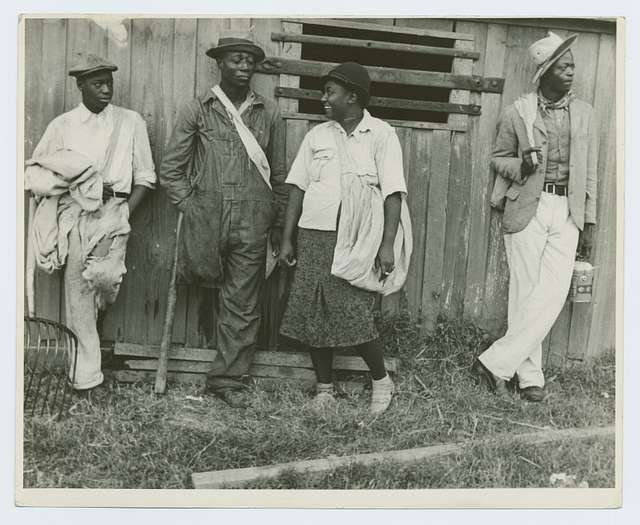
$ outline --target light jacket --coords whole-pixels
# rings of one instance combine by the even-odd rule
[[[495,186],[491,200],[494,207],[499,207],[504,198],[504,207],[503,228],[506,233],[513,233],[523,230],[535,215],[544,183],[548,153],[547,132],[541,116],[538,110],[533,126],[533,137],[536,144],[530,144],[527,134],[525,122],[513,104],[506,108],[500,122],[495,146],[490,163],[496,174]],[[574,98],[569,105],[570,126],[571,130],[568,194],[570,214],[578,228],[582,230],[585,223],[596,223],[597,174],[597,143],[598,135],[594,123],[593,109],[590,105]],[[522,151],[534,146],[541,148],[543,158],[534,173],[523,179],[521,173]]]

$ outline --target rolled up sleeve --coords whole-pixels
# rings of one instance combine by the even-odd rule
[[[310,183],[310,170],[312,155],[311,144],[310,146],[309,138],[310,134],[308,132],[302,142],[295,159],[292,164],[285,182],[288,184],[295,185],[303,191],[307,191]]]
[[[394,130],[390,130],[379,139],[375,153],[375,159],[381,191],[384,199],[390,195],[396,193],[407,194],[407,189],[404,175],[402,149],[398,137]]]
[[[154,190],[157,182],[157,177],[155,171],[149,139],[145,122],[141,116],[137,115],[135,123],[133,151],[133,185],[145,186]]]

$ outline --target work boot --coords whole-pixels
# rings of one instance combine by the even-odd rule
[[[394,384],[389,375],[387,374],[384,378],[377,380],[372,380],[372,392],[370,410],[371,413],[377,415],[386,411],[391,402],[394,391]]]
[[[488,389],[499,397],[505,400],[510,400],[511,398],[507,387],[507,383],[508,382],[493,374],[480,360],[476,358],[471,368],[471,372],[478,382],[485,385]]]
[[[520,389],[520,393],[521,399],[531,402],[542,402],[545,396],[544,388],[538,386],[532,386]]]
[[[237,390],[225,390],[218,395],[232,408],[248,408],[250,405],[245,396],[241,391]]]
[[[310,405],[311,409],[316,412],[322,411],[333,406],[335,404],[336,400],[334,396],[334,387],[332,383],[316,383],[316,396],[311,400]]]

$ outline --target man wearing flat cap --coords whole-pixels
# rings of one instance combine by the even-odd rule
[[[544,399],[544,381],[541,344],[563,307],[569,290],[576,254],[588,259],[591,253],[593,229],[596,221],[597,159],[597,131],[595,127],[592,106],[575,98],[571,90],[575,68],[572,50],[577,34],[564,39],[549,31],[549,35],[530,46],[529,53],[536,67],[533,79],[538,89],[521,97],[506,109],[500,123],[491,163],[497,175],[491,203],[499,208],[504,201],[503,230],[510,275],[509,287],[508,326],[506,334],[483,353],[474,364],[473,371],[491,390],[507,398],[506,384],[516,374],[521,397],[527,401],[538,402]]]
[[[179,116],[160,168],[160,181],[170,199],[183,213],[178,266],[180,280],[201,286],[219,289],[215,334],[217,355],[207,379],[208,390],[221,397],[232,407],[247,406],[241,378],[248,373],[256,347],[261,318],[261,308],[268,243],[270,256],[278,250],[286,191],[284,183],[285,167],[274,163],[283,156],[274,154],[283,127],[276,105],[250,90],[250,82],[257,64],[265,58],[264,51],[252,41],[251,35],[228,32],[206,54],[216,61],[220,74],[220,82],[203,95],[188,103]]]
[[[138,113],[112,104],[113,88],[113,74],[118,69],[116,65],[94,53],[81,56],[81,63],[68,72],[75,79],[83,100],[77,107],[55,118],[49,125],[34,151],[25,175],[27,186],[40,199],[34,221],[34,239],[56,238],[57,244],[52,251],[44,242],[37,242],[38,264],[44,270],[51,271],[64,267],[66,323],[78,338],[77,361],[73,386],[77,390],[89,391],[103,382],[99,336],[97,328],[98,310],[115,301],[123,276],[126,272],[124,263],[130,225],[128,221],[146,194],[157,183],[145,121]],[[55,182],[47,191],[48,175]],[[61,174],[68,175],[68,180],[54,179]],[[54,231],[56,235],[43,235]]]
[[[369,101],[370,79],[366,68],[357,63],[347,62],[336,67],[323,78],[324,91],[321,101],[329,121],[313,128],[304,138],[286,180],[291,186],[279,259],[283,266],[293,268],[291,291],[280,331],[284,335],[298,341],[310,354],[317,377],[316,395],[312,405],[319,410],[335,401],[332,380],[333,353],[353,346],[368,365],[372,379],[371,413],[380,414],[387,409],[392,399],[394,385],[385,368],[383,345],[374,322],[378,293],[385,295],[398,290],[404,282],[411,254],[411,227],[405,199],[407,191],[403,171],[402,149],[394,129],[383,121],[374,117],[365,109]]]

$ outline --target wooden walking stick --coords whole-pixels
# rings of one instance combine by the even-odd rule
[[[171,271],[167,299],[167,304],[163,328],[160,350],[158,366],[156,375],[154,391],[158,394],[164,394],[166,390],[166,386],[169,352],[171,342],[175,312],[175,308],[177,296],[177,286],[176,284],[179,248],[179,242],[183,213],[179,212],[176,229],[175,246]]]

